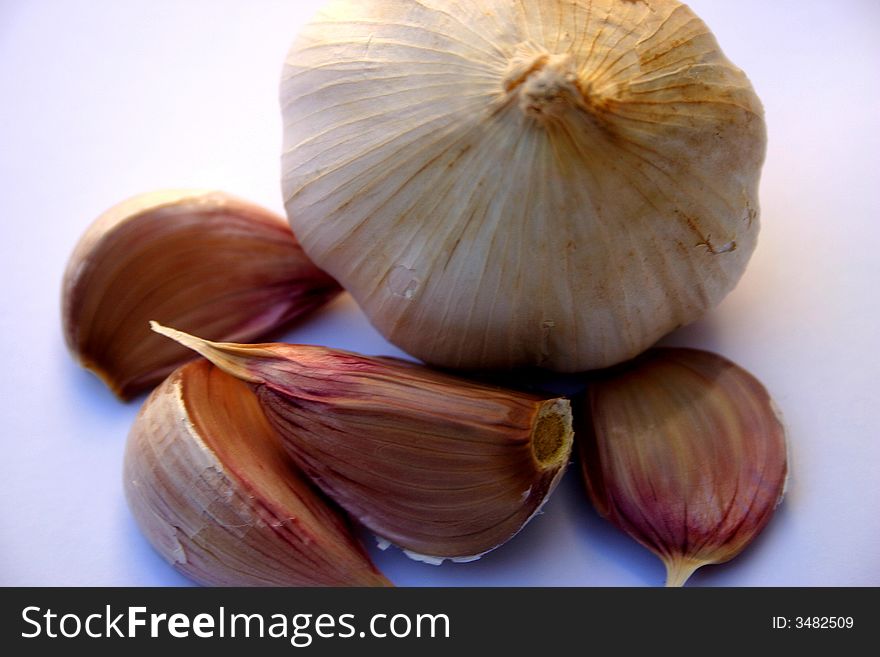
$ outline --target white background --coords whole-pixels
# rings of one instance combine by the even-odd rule
[[[188,583],[151,550],[128,513],[121,486],[121,459],[126,435],[141,400],[123,405],[67,355],[60,332],[59,291],[65,261],[83,230],[103,210],[132,194],[164,187],[217,187],[283,212],[279,182],[280,119],[276,97],[281,64],[289,43],[313,3],[296,1],[192,0],[0,0],[0,277],[2,372],[0,376],[0,487],[0,585],[180,585]],[[667,342],[714,349],[745,366],[765,383],[785,413],[792,450],[792,475],[786,500],[760,538],[732,563],[699,570],[692,585],[880,585],[880,414],[878,336],[880,303],[880,5],[877,1],[695,0],[689,4],[710,25],[728,56],[748,73],[765,105],[770,139],[761,192],[763,229],[757,251],[743,281],[713,314],[670,337]],[[541,515],[511,542],[476,563],[432,566],[410,562],[397,551],[373,552],[377,563],[397,585],[659,585],[664,579],[660,561],[591,512],[574,467]],[[399,353],[377,334],[346,295],[287,337],[289,341],[320,343],[375,354]]]

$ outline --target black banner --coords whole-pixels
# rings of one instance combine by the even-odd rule
[[[719,650],[810,647],[839,649],[856,646],[877,635],[878,588],[737,589],[723,588],[650,589],[552,588],[273,589],[218,589],[8,588],[2,590],[2,645],[18,655],[29,649],[84,649],[91,655],[117,655],[130,648],[160,649],[165,654],[191,654],[192,649],[228,650],[254,649],[261,655],[297,654],[329,655],[352,654],[366,650],[387,655],[438,655],[460,650],[489,649],[515,655],[574,647],[580,655],[604,646],[600,652],[643,649],[653,645],[701,655]]]

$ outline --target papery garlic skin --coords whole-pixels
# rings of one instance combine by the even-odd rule
[[[213,343],[154,323],[154,330],[194,349],[227,372],[251,383],[268,419],[297,465],[330,497],[366,528],[404,549],[407,554],[435,563],[445,559],[468,560],[498,547],[518,533],[548,499],[566,470],[573,442],[571,411],[568,399],[543,397],[470,381],[398,359],[370,357],[313,345]]]
[[[148,321],[158,318],[219,339],[249,340],[272,333],[326,303],[341,291],[337,283],[307,258],[283,218],[257,205],[219,191],[191,190],[164,190],[137,195],[109,209],[88,228],[73,251],[65,273],[62,292],[62,328],[70,352],[85,367],[95,372],[123,400],[157,383],[192,356],[189,351],[150,332]]]
[[[721,301],[740,278],[754,248],[758,231],[758,185],[766,140],[762,107],[745,75],[725,58],[707,27],[686,6],[671,0],[551,0],[529,3],[488,0],[371,1],[333,0],[298,36],[287,57],[281,85],[284,138],[282,185],[290,223],[309,256],[350,291],[373,323],[391,342],[428,363],[461,368],[545,367],[565,372],[604,367],[636,355],[670,330],[694,320]]]
[[[357,541],[346,518],[308,483],[284,452],[277,434],[272,430],[249,387],[202,359],[177,369],[148,397],[130,432],[125,454],[124,486],[129,506],[142,531],[159,553],[179,571],[201,584],[223,586],[377,586],[388,585]]]
[[[632,362],[596,375],[588,388],[586,415],[579,436],[581,464],[588,491],[597,511],[655,553],[666,563],[669,585],[682,585],[699,566],[727,561],[743,550],[766,525],[783,496],[788,473],[786,437],[775,406],[765,387],[752,375],[720,355],[693,349],[662,348],[650,350]]]

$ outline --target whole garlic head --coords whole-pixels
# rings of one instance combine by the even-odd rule
[[[604,367],[636,355],[670,330],[697,319],[735,287],[754,249],[758,230],[758,182],[767,142],[762,107],[746,76],[725,57],[705,24],[686,6],[673,0],[549,0],[538,2],[427,0],[332,1],[298,36],[287,57],[281,88],[284,123],[283,188],[290,223],[308,255],[349,290],[374,324],[391,342],[429,363],[454,367],[502,368],[535,365],[567,372]]]

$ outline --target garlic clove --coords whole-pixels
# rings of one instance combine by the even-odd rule
[[[397,359],[373,358],[316,346],[275,344],[247,345],[211,342],[153,323],[154,330],[192,348],[229,373],[251,383],[269,419],[296,462],[326,494],[377,535],[424,559],[461,559],[481,555],[510,539],[539,509],[560,480],[569,459],[572,441],[570,405],[566,399],[549,399],[472,382]]]
[[[299,34],[288,53],[281,84],[284,141],[282,181],[288,218],[309,257],[343,284],[386,339],[428,364],[467,369],[535,367],[574,372],[608,366],[636,355],[672,329],[692,321],[720,302],[739,280],[755,247],[759,225],[758,184],[767,141],[762,106],[746,76],[725,57],[708,28],[686,5],[675,1],[566,0],[461,2],[450,0],[379,2],[332,0]]]
[[[580,460],[589,494],[597,511],[657,555],[667,567],[667,586],[682,586],[698,567],[730,560],[744,549],[766,525],[783,495],[787,474],[787,456],[784,429],[768,392],[756,378],[724,357],[696,349],[656,348],[629,363],[597,375],[588,388],[586,430],[580,434]]]
[[[163,557],[184,574],[202,584],[224,586],[261,585],[311,586],[389,586],[353,535],[346,518],[309,483],[284,452],[278,436],[270,426],[249,386],[201,359],[177,369],[148,397],[129,434],[124,463],[124,486],[129,506],[144,534]]]
[[[139,195],[111,208],[91,225],[77,245],[69,261],[63,282],[62,307],[63,332],[70,351],[83,366],[95,372],[123,400],[161,381],[177,366],[191,358],[189,351],[149,332],[148,320],[157,318],[215,338],[247,341],[262,336],[321,306],[341,290],[332,278],[310,263],[283,218],[255,205],[220,192],[172,190]]]

